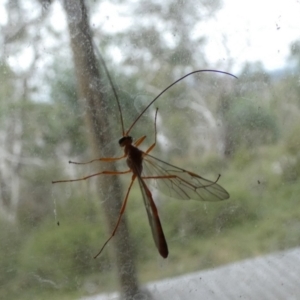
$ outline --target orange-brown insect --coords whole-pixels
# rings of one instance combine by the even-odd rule
[[[165,162],[149,154],[156,145],[156,137],[157,133],[156,126],[156,121],[158,109],[156,109],[154,122],[155,134],[155,139],[153,144],[144,152],[138,148],[146,138],[144,135],[134,142],[132,138],[129,134],[133,127],[150,106],[165,92],[178,82],[191,75],[196,73],[207,72],[213,72],[225,74],[237,78],[233,75],[226,72],[215,70],[197,70],[189,73],[174,82],[166,88],[148,104],[132,124],[127,131],[125,131],[120,103],[112,81],[104,61],[100,55],[100,57],[113,90],[117,103],[120,116],[120,121],[122,128],[122,133],[123,137],[119,140],[119,144],[124,150],[124,154],[120,157],[99,158],[84,163],[68,162],[76,164],[87,164],[96,161],[111,162],[126,158],[129,169],[125,171],[103,171],[77,179],[53,181],[52,183],[71,182],[85,180],[98,175],[118,175],[132,173],[131,182],[129,186],[115,227],[112,233],[94,258],[100,255],[104,248],[116,233],[118,227],[123,214],[125,210],[130,191],[135,180],[138,181],[146,209],[150,226],[155,243],[160,255],[165,259],[168,255],[168,247],[161,224],[156,206],[151,193],[146,183],[149,179],[155,180],[158,188],[172,197],[182,199],[192,199],[206,201],[216,201],[230,198],[228,192],[217,183],[220,177],[220,174],[215,181],[208,180],[194,173],[175,166]]]

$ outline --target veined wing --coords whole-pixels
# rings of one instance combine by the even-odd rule
[[[165,162],[144,152],[142,178],[147,180],[152,179],[154,180],[153,186],[168,196],[180,199],[191,199],[205,201],[217,201],[224,200],[229,198],[229,193],[217,183],[220,176],[215,181],[211,181],[200,176],[194,173],[180,168]]]
[[[137,175],[137,177],[142,194],[146,210],[153,237],[154,240],[157,248],[162,257],[165,258],[168,256],[168,248],[163,231],[158,214],[158,212],[155,204],[153,200],[152,195],[146,184],[142,178],[140,177],[142,176]]]

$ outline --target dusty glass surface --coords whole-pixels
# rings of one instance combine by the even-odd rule
[[[134,299],[150,299],[150,292],[157,298],[204,299],[265,299],[269,292],[276,299],[298,298],[297,280],[300,270],[296,269],[300,237],[299,182],[300,174],[299,135],[300,37],[298,26],[300,2],[263,1],[217,1],[85,1],[97,64],[90,69],[99,69],[99,76],[87,89],[87,95],[96,85],[104,105],[95,111],[80,90],[82,85],[78,80],[78,63],[70,44],[81,32],[68,30],[68,22],[80,23],[83,19],[82,1],[71,1],[67,17],[66,6],[70,1],[2,1],[0,5],[1,44],[0,93],[0,299],[92,299],[116,299],[117,294],[99,295],[129,288],[122,280],[122,272],[129,272],[135,285],[156,281],[147,290],[141,288]],[[146,181],[157,207],[169,250],[168,259],[161,258],[153,239],[139,185],[135,182],[128,198],[126,213],[130,237],[123,236],[132,247],[131,260],[119,263],[120,251],[112,239],[97,259],[93,259],[111,233],[106,222],[105,202],[124,199],[131,180],[131,174],[120,175],[118,186],[108,184],[105,188],[94,178],[85,181],[51,184],[56,180],[77,178],[110,169],[110,162],[96,162],[85,165],[68,164],[68,161],[84,162],[94,159],[93,137],[85,113],[91,111],[100,121],[107,117],[109,123],[96,128],[98,135],[106,138],[105,143],[96,150],[100,155],[119,157],[124,153],[117,143],[122,135],[118,106],[97,51],[102,53],[120,101],[126,131],[148,104],[167,86],[187,73],[200,69],[221,70],[234,74],[238,79],[211,72],[191,75],[163,94],[143,115],[130,132],[134,140],[147,135],[140,147],[144,152],[154,143],[154,120],[157,107],[157,144],[150,154],[164,161],[199,175],[213,182],[221,175],[217,182],[230,193],[230,199],[218,201],[197,201],[175,196],[154,182]],[[230,274],[240,274],[247,286],[232,283],[239,280]],[[116,166],[118,171],[127,169],[125,161],[118,161]],[[204,271],[196,275],[183,277],[177,282],[174,277]],[[263,291],[254,287],[260,282],[265,282]],[[286,280],[272,277],[280,271]],[[100,179],[117,176],[100,174]],[[269,282],[278,282],[274,290]]]

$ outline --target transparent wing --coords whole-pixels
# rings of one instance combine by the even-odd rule
[[[220,176],[215,181],[211,181],[200,176],[194,173],[177,167],[163,161],[148,154],[144,153],[143,164],[142,178],[146,180],[153,180],[152,185],[159,190],[168,196],[180,199],[191,199],[205,201],[217,201],[224,200],[229,198],[229,193],[217,183]]]

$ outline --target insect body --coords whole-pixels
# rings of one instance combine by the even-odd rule
[[[105,247],[115,234],[117,230],[126,206],[134,180],[138,182],[142,195],[153,237],[155,243],[160,255],[165,259],[168,255],[168,248],[155,203],[153,199],[152,194],[146,182],[149,180],[156,180],[157,188],[172,197],[180,199],[192,199],[204,201],[217,201],[229,198],[229,194],[216,182],[220,179],[220,174],[215,181],[208,180],[192,172],[179,168],[149,154],[156,145],[156,137],[157,133],[156,126],[156,121],[158,109],[156,109],[154,122],[155,134],[155,139],[153,144],[144,152],[138,148],[147,136],[143,136],[134,142],[129,133],[136,123],[149,107],[166,91],[178,82],[193,74],[203,72],[213,72],[225,74],[234,77],[236,77],[230,73],[214,70],[198,70],[187,74],[174,82],[166,88],[156,97],[150,102],[125,133],[120,103],[116,91],[104,61],[100,56],[114,93],[118,106],[123,136],[119,141],[119,145],[124,149],[124,154],[120,157],[99,158],[83,163],[74,162],[70,161],[69,163],[80,164],[87,164],[95,161],[110,162],[126,158],[127,165],[129,169],[125,171],[104,171],[76,179],[54,181],[51,183],[68,182],[72,182],[86,180],[92,177],[102,175],[119,175],[131,173],[132,175],[131,181],[124,199],[116,225],[112,233],[95,257],[99,256]]]

